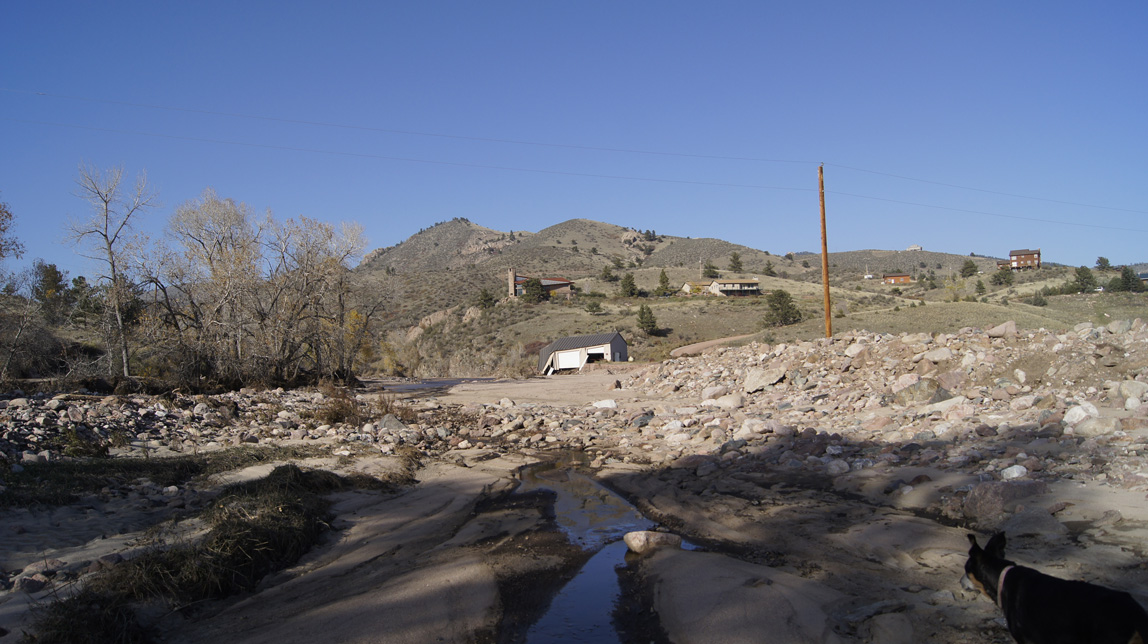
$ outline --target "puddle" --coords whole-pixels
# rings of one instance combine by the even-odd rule
[[[555,493],[554,511],[556,523],[574,544],[596,553],[553,599],[547,611],[526,633],[526,644],[545,644],[553,642],[578,642],[600,644],[622,644],[624,640],[620,638],[613,623],[614,613],[621,597],[618,568],[624,566],[627,547],[621,540],[627,532],[649,529],[654,525],[624,500],[581,473],[551,464],[545,464],[523,470],[521,492],[546,489]]]

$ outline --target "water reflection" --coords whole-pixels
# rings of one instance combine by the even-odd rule
[[[621,640],[612,623],[612,615],[619,598],[620,590],[616,568],[623,566],[627,548],[621,539],[627,532],[648,529],[654,525],[628,503],[584,474],[549,464],[526,469],[521,475],[523,492],[546,489],[556,493],[554,508],[557,523],[572,541],[587,550],[597,551],[570,582],[555,596],[546,614],[528,630],[526,637],[527,644],[545,644],[553,642],[581,642],[599,644],[620,644]]]

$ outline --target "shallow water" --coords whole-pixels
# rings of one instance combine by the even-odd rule
[[[578,642],[600,644],[618,644],[622,643],[612,623],[613,613],[621,595],[617,568],[623,566],[627,548],[621,539],[627,532],[648,529],[654,525],[627,502],[583,474],[551,465],[543,465],[523,471],[521,492],[548,489],[557,494],[554,506],[557,523],[572,541],[585,549],[597,552],[553,599],[547,612],[527,631],[527,644],[547,644],[553,642]]]

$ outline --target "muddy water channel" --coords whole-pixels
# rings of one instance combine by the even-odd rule
[[[554,507],[555,521],[570,541],[585,550],[595,553],[553,599],[547,611],[527,632],[525,642],[529,644],[545,644],[553,642],[580,642],[600,644],[623,644],[630,639],[619,634],[619,630],[628,631],[631,625],[619,623],[620,608],[628,599],[622,585],[627,548],[621,539],[627,532],[650,529],[655,525],[623,499],[580,472],[565,465],[548,463],[529,467],[521,473],[521,494],[549,490],[555,494]]]

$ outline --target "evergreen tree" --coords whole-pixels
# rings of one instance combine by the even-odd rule
[[[971,259],[964,262],[960,271],[960,275],[963,277],[970,277],[977,274],[978,268],[975,262]]]
[[[659,276],[659,285],[654,293],[659,296],[664,296],[669,295],[672,291],[668,277],[664,269],[662,269]]]
[[[740,256],[738,252],[735,251],[730,254],[728,270],[732,272],[743,272],[743,267]]]
[[[488,309],[493,307],[496,301],[494,297],[487,288],[482,288],[477,298],[477,306],[483,309]]]
[[[769,309],[763,320],[765,326],[784,326],[794,324],[800,321],[802,316],[791,295],[782,289],[778,289],[771,292],[767,297],[767,305]]]
[[[772,261],[768,260],[762,273],[762,274],[766,276],[775,277],[776,275]]]
[[[656,318],[648,305],[642,304],[639,309],[637,320],[639,329],[648,335],[655,335],[658,329]]]
[[[547,299],[548,296],[539,278],[531,278],[524,283],[523,287],[524,291],[521,297],[522,300],[529,303],[537,303]]]
[[[706,279],[715,279],[719,277],[719,272],[716,266],[707,260],[704,264],[702,273],[702,277]]]
[[[633,273],[626,273],[621,279],[619,287],[619,295],[622,297],[635,297],[638,293],[635,282]]]
[[[1097,258],[1096,265],[1096,269],[1100,271],[1106,271],[1111,269],[1111,265],[1109,259],[1102,256]]]
[[[1093,273],[1088,267],[1080,266],[1075,270],[1075,284],[1077,292],[1089,292],[1093,291],[1098,287],[1098,283]]]

